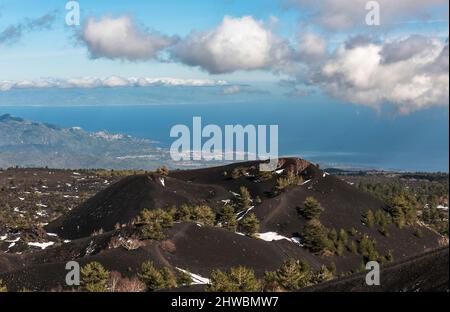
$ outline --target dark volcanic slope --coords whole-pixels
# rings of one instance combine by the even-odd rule
[[[4,279],[12,287],[26,287],[42,290],[61,285],[65,262],[76,258],[81,264],[95,260],[99,261],[110,270],[116,270],[125,275],[134,275],[143,261],[152,260],[156,265],[184,269],[207,278],[213,269],[226,269],[239,265],[251,266],[260,277],[265,271],[277,269],[286,258],[306,259],[314,269],[335,262],[338,273],[355,272],[361,263],[363,256],[346,251],[340,256],[317,256],[287,239],[269,242],[259,239],[251,238],[216,227],[200,226],[194,223],[181,223],[166,231],[167,238],[175,248],[168,249],[164,242],[143,241],[143,246],[135,250],[127,250],[122,247],[111,248],[110,241],[126,230],[114,230],[116,224],[128,224],[143,209],[167,208],[187,203],[192,205],[207,204],[219,213],[226,200],[235,200],[241,186],[247,187],[254,199],[257,195],[263,200],[252,209],[261,221],[260,233],[274,232],[289,238],[297,236],[307,221],[297,213],[307,196],[314,196],[325,209],[319,220],[329,228],[349,230],[354,228],[376,240],[378,253],[385,256],[392,249],[396,262],[439,248],[443,241],[442,237],[423,226],[409,226],[401,230],[392,225],[387,226],[390,236],[385,238],[376,227],[369,228],[363,224],[363,217],[367,210],[390,209],[383,202],[326,173],[304,160],[288,158],[279,160],[279,169],[268,180],[263,180],[258,176],[257,161],[220,167],[186,171],[172,171],[167,178],[156,174],[139,175],[128,177],[112,185],[66,215],[49,224],[46,228],[47,232],[56,233],[62,238],[75,240],[70,243],[38,252],[19,255],[0,255],[0,279]],[[288,189],[276,196],[272,192],[278,178],[289,171],[300,175],[306,183]],[[242,175],[233,179],[230,172],[239,167]],[[107,233],[94,237],[89,237],[92,232],[102,229]],[[424,237],[415,237],[414,232],[420,227]],[[354,236],[350,240],[358,241]]]
[[[143,209],[168,208],[172,206],[178,206],[184,203],[197,204],[208,203],[212,196],[216,198],[221,195],[225,198],[226,191],[216,186],[202,185],[191,183],[186,183],[173,178],[154,175],[140,175],[127,177],[98,194],[84,203],[77,209],[73,210],[65,216],[48,225],[46,231],[57,233],[62,237],[71,239],[85,237],[100,229],[107,231],[113,230],[116,224],[126,224],[139,214]]]
[[[304,291],[319,292],[337,292],[342,291],[347,292],[351,291],[356,292],[381,292],[385,291],[394,292],[407,292],[416,291],[429,292],[434,291],[445,292],[449,292],[449,250],[447,247],[409,258],[407,260],[388,265],[380,270],[380,286],[367,286],[365,282],[365,277],[366,273],[360,273],[344,278],[335,280],[304,289]]]
[[[228,269],[234,266],[243,265],[253,268],[258,276],[262,277],[265,271],[278,269],[287,257],[307,259],[315,270],[325,261],[286,241],[282,242],[269,242],[235,234],[219,228],[202,226],[192,223],[181,223],[169,230],[165,242],[170,241],[174,244],[174,248],[170,250],[164,247],[164,242],[148,241],[139,249],[129,251],[121,247],[114,248],[109,243],[113,237],[120,235],[118,231],[106,233],[98,236],[76,240],[58,247],[45,250],[37,253],[0,257],[0,279],[4,280],[10,289],[19,290],[24,287],[31,290],[48,290],[64,286],[66,272],[65,267],[66,262],[75,259],[82,265],[94,261],[99,261],[110,270],[118,271],[127,277],[137,273],[142,263],[146,261],[151,261],[160,267],[166,266],[172,268],[175,272],[179,268],[208,278],[214,269]]]

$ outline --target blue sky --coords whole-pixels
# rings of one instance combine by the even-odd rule
[[[239,95],[242,101],[258,92],[267,98],[268,94],[296,98],[301,102],[318,93],[346,102],[371,107],[378,111],[388,104],[402,115],[436,106],[443,107],[448,96],[448,70],[437,74],[432,68],[442,67],[442,58],[448,68],[448,2],[442,0],[420,1],[416,0],[380,1],[381,25],[374,27],[364,25],[367,1],[260,0],[132,1],[110,0],[78,1],[81,9],[81,26],[72,27],[65,25],[65,1],[58,0],[36,1],[0,0],[0,90],[6,92],[13,88],[23,89],[43,87],[37,81],[44,81],[47,87],[66,85],[63,80],[88,77],[102,79],[112,76],[128,79],[132,77],[191,79],[225,81],[228,86],[220,86],[223,95]],[[95,81],[95,87],[136,86],[136,81],[116,81]],[[122,29],[133,28],[121,39],[106,37],[111,23]],[[38,27],[32,22],[49,15],[49,23]],[[11,30],[20,28],[22,33],[13,38],[8,37]],[[392,83],[383,82],[392,70]],[[394,59],[393,63],[383,63],[383,57]],[[140,40],[149,44],[138,47]],[[430,81],[440,81],[437,86]]]

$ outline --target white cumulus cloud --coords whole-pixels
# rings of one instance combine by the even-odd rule
[[[133,61],[142,60],[148,60],[156,57],[158,53],[176,42],[177,38],[164,35],[157,32],[151,32],[139,29],[132,19],[128,16],[123,16],[116,18],[106,16],[98,20],[92,17],[87,19],[80,36],[81,40],[85,43],[92,57],[97,58],[124,59]]]
[[[349,101],[353,103],[365,105],[380,109],[383,104],[392,104],[399,113],[404,114],[416,111],[427,107],[448,105],[449,95],[448,44],[436,39],[423,38],[419,39],[415,37],[413,40],[430,40],[429,44],[421,46],[418,50],[416,44],[411,44],[411,38],[402,39],[383,44],[366,43],[357,45],[342,45],[325,63],[321,68],[319,73],[315,78],[315,82],[319,84],[332,95]],[[392,50],[393,45],[397,48]]]
[[[261,21],[256,20],[250,16],[245,16],[241,18],[234,18],[229,16],[225,16],[222,22],[217,28],[204,32],[194,32],[174,46],[172,53],[173,58],[186,64],[192,66],[197,66],[213,74],[228,73],[240,70],[251,70],[276,68],[283,65],[290,51],[288,46],[284,41],[279,38]]]

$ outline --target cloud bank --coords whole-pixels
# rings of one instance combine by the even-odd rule
[[[221,80],[197,79],[160,78],[137,77],[126,78],[115,76],[105,78],[89,77],[66,79],[52,79],[30,80],[26,80],[14,82],[10,81],[0,81],[0,91],[8,91],[14,89],[24,89],[65,88],[80,88],[84,89],[93,88],[143,87],[160,86],[175,86],[198,87],[227,86],[228,82]]]

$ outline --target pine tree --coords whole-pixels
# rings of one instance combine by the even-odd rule
[[[351,241],[349,249],[352,254],[356,254],[358,251],[358,247],[356,243],[354,242],[356,241]]]
[[[253,270],[245,267],[239,266],[231,269],[228,273],[218,270],[214,270],[211,275],[210,284],[206,288],[207,291],[222,292],[253,292],[260,291],[262,287],[260,282],[256,277]]]
[[[347,232],[343,229],[342,228],[339,232],[338,239],[344,243],[344,245],[346,245],[348,241],[348,236]]]
[[[309,264],[307,262],[293,259],[287,259],[276,273],[278,283],[283,289],[288,290],[297,290],[301,288],[305,287],[311,284],[312,274],[310,270]]]
[[[379,255],[376,249],[376,243],[375,241],[370,239],[367,235],[364,235],[361,240],[359,246],[358,252],[363,256],[365,260],[370,261],[375,261],[378,259]]]
[[[318,272],[315,274],[313,278],[313,282],[314,284],[319,283],[326,281],[332,280],[334,277],[334,275],[332,271],[324,265],[322,265]]]
[[[387,223],[386,216],[384,212],[382,210],[378,209],[375,213],[374,218],[375,216],[375,223],[381,227],[384,227]]]
[[[81,268],[82,282],[84,289],[89,292],[104,292],[108,291],[107,283],[108,285],[109,272],[98,262],[92,262],[87,264]]]
[[[186,204],[182,204],[180,208],[177,211],[175,215],[175,219],[179,221],[187,222],[192,220],[192,209]]]
[[[211,208],[209,206],[205,205],[201,205],[194,207],[194,208],[192,212],[192,217],[193,221],[201,223],[205,225],[210,225],[210,226],[214,225],[215,219],[215,214]]]
[[[166,289],[176,288],[178,286],[176,277],[172,271],[167,267],[163,267],[160,272],[162,276],[164,281],[164,285],[163,288]]]
[[[138,274],[139,279],[146,285],[147,291],[153,291],[158,290],[164,288],[165,284],[164,277],[159,270],[155,268],[152,262],[144,262],[141,267],[141,271]]]
[[[180,272],[177,278],[177,283],[178,285],[187,286],[191,286],[193,281],[191,275],[185,272]]]
[[[155,240],[159,241],[164,239],[165,237],[161,224],[155,221],[151,221],[151,222],[143,226],[141,230],[141,235],[142,239],[147,240]]]
[[[239,191],[238,204],[239,209],[242,211],[246,210],[250,208],[252,202],[250,193],[246,187],[242,186],[241,186]]]
[[[237,228],[237,219],[236,214],[234,208],[230,205],[226,204],[222,209],[220,221],[221,221],[222,227],[230,231],[235,232]]]
[[[324,210],[324,209],[317,200],[313,197],[307,197],[302,208],[300,210],[301,214],[307,219],[310,220],[318,218]]]
[[[373,214],[372,210],[368,210],[365,216],[365,222],[368,227],[371,228],[374,226],[375,222],[374,214]]]
[[[305,226],[301,232],[301,237],[304,244],[307,249],[314,253],[321,253],[327,250],[331,251],[333,248],[333,242],[329,240],[328,235],[328,230],[321,224],[319,220],[314,219],[309,221]]]
[[[257,233],[259,232],[259,221],[257,217],[254,213],[249,213],[242,219],[241,224],[243,231],[246,235],[253,236]]]

